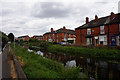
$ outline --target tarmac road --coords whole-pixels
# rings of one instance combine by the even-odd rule
[[[8,59],[7,55],[9,52],[9,44],[8,44],[3,48],[2,57],[2,79],[4,79],[11,78],[10,69],[10,64],[8,63]]]

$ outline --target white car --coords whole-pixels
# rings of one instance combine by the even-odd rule
[[[11,42],[12,41],[8,41],[9,45]]]

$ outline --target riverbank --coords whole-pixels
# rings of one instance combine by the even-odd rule
[[[16,45],[15,48],[15,54],[20,62],[24,72],[26,74],[27,78],[87,78],[87,76],[80,76],[79,72],[80,70],[80,68],[79,67],[65,68],[62,64],[62,63],[57,62],[50,59],[44,58],[37,54],[34,54],[34,52],[28,52],[27,49],[21,47]],[[13,50],[13,45],[11,45],[11,46]]]
[[[102,59],[115,60],[120,60],[120,50],[115,48],[112,49],[110,48],[105,47],[101,48],[95,47],[91,48],[81,47],[67,46],[63,46],[56,44],[51,43],[44,41],[40,41],[38,42],[27,42],[29,43],[24,42],[23,45],[28,46],[31,48],[31,45],[32,46],[36,46],[40,48],[38,48],[32,47],[32,49],[37,50],[39,49],[44,52],[49,52],[57,54],[66,54],[76,56],[80,56],[88,58],[87,57],[98,59]]]
[[[62,54],[62,53],[71,55],[80,56],[87,57],[96,58],[100,58],[113,59],[120,60],[120,50],[116,49],[101,48],[100,49],[98,48],[92,48],[78,47],[63,46],[59,45],[49,45],[48,49],[46,50],[49,52],[53,53],[57,53]]]

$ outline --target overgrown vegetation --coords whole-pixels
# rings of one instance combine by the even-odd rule
[[[15,55],[18,56],[23,59],[23,61],[24,65],[22,66],[23,70],[25,73],[28,79],[29,78],[81,78],[82,76],[79,75],[80,68],[78,67],[74,67],[70,69],[71,68],[65,68],[62,64],[62,63],[57,62],[50,59],[44,58],[37,54],[34,54],[34,52],[28,52],[27,49],[23,48],[20,48],[22,47],[16,45],[15,50]],[[11,46],[13,50],[13,45],[11,45]],[[83,77],[85,78],[87,78],[87,76]]]
[[[64,54],[77,55],[85,57],[97,58],[101,58],[114,59],[120,59],[120,50],[116,49],[100,48],[102,49],[96,48],[92,48],[78,47],[63,46],[57,45],[51,45],[49,46],[47,51],[53,53],[58,53],[62,54],[63,53]]]
[[[97,47],[92,48],[78,47],[67,46],[63,46],[51,43],[44,41],[39,41],[35,42],[31,42],[27,43],[25,41],[24,45],[31,46],[29,47],[34,46],[35,46],[39,47],[41,51],[43,51],[59,54],[65,54],[79,56],[85,57],[96,58],[109,59],[112,60],[110,59],[116,60],[120,60],[120,50],[113,48],[115,49],[105,48],[107,47],[99,48],[95,48]],[[34,47],[34,50],[38,50],[38,49]]]

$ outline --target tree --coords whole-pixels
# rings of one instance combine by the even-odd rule
[[[13,33],[9,33],[8,36],[9,39],[12,43],[14,41],[14,37]]]
[[[2,43],[2,49],[5,45],[6,43],[7,45],[8,39],[8,38],[6,34],[0,31],[0,44]],[[2,42],[1,42],[1,38],[2,38]],[[0,46],[1,48],[1,45]],[[2,37],[1,37],[1,36],[2,36]]]

